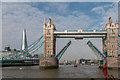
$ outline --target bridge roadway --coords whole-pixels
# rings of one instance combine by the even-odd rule
[[[0,62],[1,62],[3,67],[6,66],[28,66],[39,65],[39,59],[37,58],[33,59],[14,59],[0,60]]]
[[[71,30],[57,31],[58,30],[54,31],[54,34],[55,38],[73,38],[77,39],[90,38],[105,38],[107,34],[107,31],[105,30],[87,30],[89,31],[85,30]]]

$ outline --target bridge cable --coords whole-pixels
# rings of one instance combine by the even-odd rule
[[[31,54],[30,52],[26,53],[23,53],[17,56],[16,57],[16,58],[22,56],[26,54],[26,57],[32,54],[38,50],[43,44],[43,42],[41,43],[33,49],[31,50]],[[28,55],[28,53],[29,53],[29,54]]]
[[[18,54],[19,53],[24,52],[29,48],[35,45],[37,44],[35,43],[38,43],[43,37],[43,35],[34,42],[26,48],[24,50],[20,50],[20,51],[13,54],[11,54],[5,57],[2,57],[2,59],[7,59],[7,57],[13,56],[11,57],[12,59],[14,55]]]

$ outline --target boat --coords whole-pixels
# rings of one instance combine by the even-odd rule
[[[77,64],[74,64],[74,67],[77,67]]]

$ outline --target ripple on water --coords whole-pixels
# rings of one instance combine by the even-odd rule
[[[99,69],[98,66],[85,65],[81,66],[75,67],[72,65],[61,65],[60,64],[59,69],[53,69],[43,70],[39,70],[39,66],[27,66],[11,67],[4,67],[3,70],[3,76],[1,77],[6,78],[104,78],[104,76],[102,70],[103,69]],[[115,75],[118,74],[117,71],[118,70],[110,70],[110,74],[111,73]]]

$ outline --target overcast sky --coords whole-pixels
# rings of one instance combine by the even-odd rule
[[[108,16],[111,16],[114,23],[118,16],[118,5],[117,3],[109,2],[66,2],[4,2],[2,5],[2,41],[2,51],[6,45],[10,46],[12,48],[21,49],[22,37],[22,30],[26,28],[28,44],[29,45],[37,39],[42,35],[43,25],[44,17],[47,23],[49,19],[49,17],[50,15],[55,25],[57,30],[76,30],[80,28],[84,30],[101,30],[104,23],[104,26],[107,22],[108,18]],[[94,54],[90,48],[86,44],[88,40],[92,40],[90,41],[95,44],[100,51],[102,51],[102,40],[100,39],[85,39],[81,40],[69,39],[57,39],[56,44],[57,44],[56,47],[57,48],[56,53],[57,53],[64,47],[66,43],[70,40],[72,41],[72,43],[65,53],[62,58],[62,60],[66,60],[84,58],[89,58],[94,59],[96,58]],[[38,53],[42,53],[43,52],[43,48],[41,48],[38,52]]]

